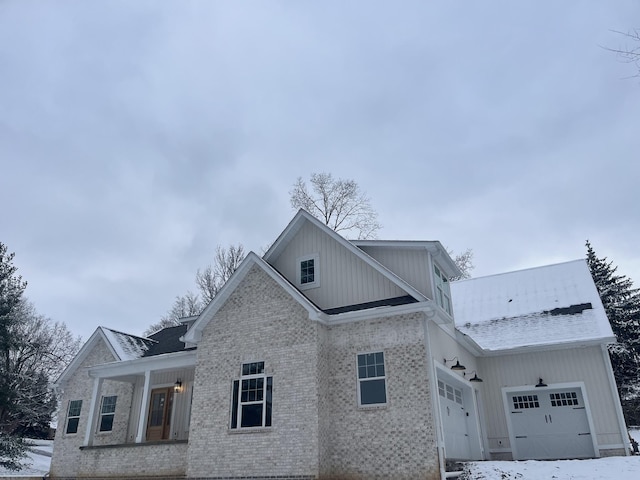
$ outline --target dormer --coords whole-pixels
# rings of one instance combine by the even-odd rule
[[[460,271],[440,242],[436,241],[399,241],[377,240],[357,240],[352,243],[404,280],[428,298],[434,301],[449,317],[453,317],[453,312],[449,282],[449,279],[460,275]]]

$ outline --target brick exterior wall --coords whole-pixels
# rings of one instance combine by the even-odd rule
[[[198,345],[198,350],[188,455],[188,477],[216,478],[220,477],[239,478],[270,476],[308,477],[315,478],[318,473],[318,363],[317,350],[318,324],[309,320],[307,311],[260,269],[254,266],[206,328]],[[240,376],[242,363],[265,361],[265,374],[273,376],[273,426],[256,431],[230,430],[230,417],[232,382]]]
[[[87,356],[67,383],[61,386],[63,391],[58,416],[59,424],[56,433],[50,472],[52,478],[64,478],[87,477],[98,475],[110,476],[117,475],[184,475],[187,444],[171,444],[159,446],[146,445],[135,448],[105,448],[99,446],[123,444],[127,441],[127,433],[133,390],[133,384],[104,380],[100,395],[118,395],[112,432],[95,433],[93,445],[99,448],[81,450],[85,435],[89,412],[93,386],[93,379],[89,377],[87,369],[91,366],[114,361],[115,359],[103,341],[100,341]],[[77,434],[66,434],[68,406],[71,400],[83,400]],[[138,448],[144,448],[143,454]],[[99,400],[96,408],[100,409]]]
[[[436,443],[436,433],[432,413],[422,314],[413,314],[351,323],[329,327],[328,358],[330,362],[329,373],[329,400],[328,405],[330,426],[326,440],[330,454],[322,469],[322,478],[351,479],[440,479]],[[356,366],[358,353],[372,353],[384,351],[386,373],[387,405],[379,408],[358,407]]]
[[[187,474],[189,478],[263,478],[269,477],[340,479],[435,479],[439,477],[421,314],[358,322],[330,327],[309,320],[307,312],[258,267],[254,267],[205,329],[198,350]],[[229,430],[232,381],[239,378],[241,363],[264,361],[266,374],[273,376],[273,426],[255,431]],[[387,371],[388,404],[381,408],[358,408],[356,364],[358,353],[384,351]]]

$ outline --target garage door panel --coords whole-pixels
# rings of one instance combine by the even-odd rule
[[[517,392],[508,394],[510,420],[518,459],[552,459],[593,457],[594,451],[586,409],[580,388],[537,391]]]

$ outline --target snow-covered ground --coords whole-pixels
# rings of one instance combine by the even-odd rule
[[[640,456],[631,456],[629,457],[614,457],[584,460],[540,461],[497,462],[493,461],[467,463],[468,474],[465,478],[469,480],[601,480],[640,480]],[[633,429],[629,432],[635,440],[640,442],[640,429]]]
[[[53,440],[30,440],[31,445],[30,451],[26,460],[27,467],[17,472],[7,470],[0,468],[0,477],[7,476],[42,476],[49,472],[52,452],[53,450]]]
[[[615,457],[587,460],[500,462],[474,462],[468,464],[468,480],[620,480],[638,480],[640,476],[640,455],[629,457]],[[12,472],[0,469],[0,476],[42,476],[49,471],[53,442],[49,440],[33,440],[34,445],[29,455],[30,466],[19,472]],[[640,428],[630,430],[632,437],[640,443]]]

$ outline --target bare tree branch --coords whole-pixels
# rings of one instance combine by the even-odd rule
[[[335,231],[356,234],[358,239],[375,238],[377,232],[381,227],[377,220],[377,213],[371,205],[370,200],[365,193],[361,192],[356,182],[352,180],[334,179],[330,173],[313,173],[310,178],[311,192],[307,187],[306,183],[302,178],[298,178],[290,192],[290,200],[292,208],[297,209],[302,208],[320,220]]]

